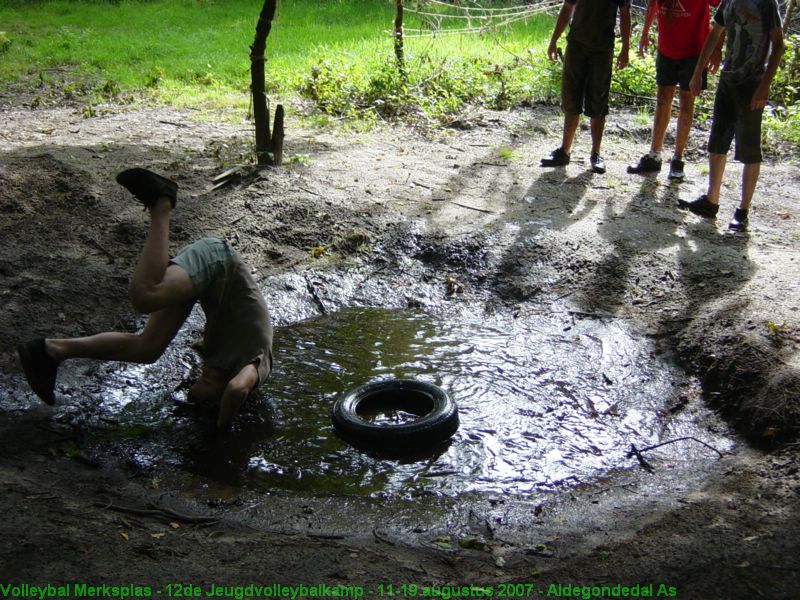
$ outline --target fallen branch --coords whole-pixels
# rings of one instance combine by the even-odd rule
[[[218,518],[210,516],[194,515],[187,515],[168,508],[164,508],[151,504],[145,509],[116,505],[110,502],[106,503],[97,502],[95,506],[101,508],[118,512],[140,516],[146,516],[159,518],[186,523],[201,524],[213,524],[219,522]]]
[[[455,205],[467,209],[489,214],[497,214],[496,211],[489,210],[471,206],[454,201],[450,201]]]
[[[694,441],[710,449],[718,454],[720,458],[723,458],[723,453],[714,447],[694,437],[690,436],[685,436],[646,447],[639,450],[636,452],[644,452],[655,449],[659,447],[678,442],[683,441],[689,440]],[[635,448],[632,444],[632,449]],[[629,452],[629,457],[632,456]]]
[[[629,458],[635,455],[641,466],[648,472],[653,473],[655,470],[651,464],[643,457],[639,449],[637,449],[635,445],[631,443],[631,448],[627,456]]]

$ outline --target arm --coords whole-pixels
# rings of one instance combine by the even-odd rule
[[[557,42],[571,20],[574,10],[574,4],[570,3],[565,0],[558,15],[547,51],[548,58],[552,61],[557,61],[558,57]]]
[[[650,29],[658,9],[658,0],[649,0],[648,7],[643,26],[638,49],[638,55],[643,58],[650,43]]]
[[[229,427],[239,408],[243,402],[254,388],[258,382],[258,372],[254,363],[250,363],[242,368],[226,385],[221,398],[217,422],[218,429],[225,429]]]
[[[620,8],[620,26],[622,46],[618,57],[616,66],[617,70],[624,69],[629,63],[629,51],[631,32],[631,24],[630,5],[626,5]]]
[[[780,64],[781,59],[785,50],[783,35],[783,31],[781,27],[775,27],[769,31],[771,46],[770,53],[765,73],[756,90],[751,101],[750,109],[754,111],[764,108],[766,104],[770,86]]]
[[[723,33],[718,43],[714,48],[706,66],[709,73],[713,74],[718,71],[722,60],[722,50],[726,36],[724,29]]]
[[[715,49],[724,37],[725,31],[724,27],[714,21],[710,33],[706,39],[697,62],[693,75],[690,81],[690,90],[695,97],[700,94],[702,86],[702,73],[711,56]]]

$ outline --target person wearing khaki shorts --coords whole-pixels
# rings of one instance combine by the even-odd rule
[[[135,168],[124,171],[117,176],[117,181],[143,203],[150,213],[151,220],[146,240],[131,280],[130,297],[134,309],[149,316],[144,329],[138,333],[106,332],[79,338],[38,338],[21,345],[16,349],[26,378],[33,391],[47,404],[55,404],[54,393],[58,367],[65,360],[77,358],[143,363],[152,363],[161,356],[188,316],[193,305],[199,301],[206,316],[202,355],[204,365],[201,374],[189,391],[190,399],[219,402],[217,427],[228,427],[242,403],[250,393],[264,382],[272,368],[272,328],[270,315],[265,302],[246,265],[226,241],[213,238],[200,240],[184,248],[172,259],[169,255],[169,226],[171,213],[176,204],[177,184],[146,169]]]

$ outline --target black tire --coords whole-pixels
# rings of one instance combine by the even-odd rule
[[[433,445],[446,440],[454,434],[459,425],[457,404],[439,387],[422,381],[394,379],[369,383],[350,390],[336,401],[332,410],[332,421],[337,432],[346,440],[360,446],[385,449],[406,448],[410,449]],[[399,424],[378,424],[369,421],[358,414],[382,406],[388,406],[401,409],[420,416],[411,422]]]

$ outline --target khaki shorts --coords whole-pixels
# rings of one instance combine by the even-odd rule
[[[182,248],[174,258],[169,261],[184,269],[190,277],[197,297],[201,297],[209,288],[220,274],[224,273],[225,264],[234,253],[227,241],[214,238],[204,238]]]

